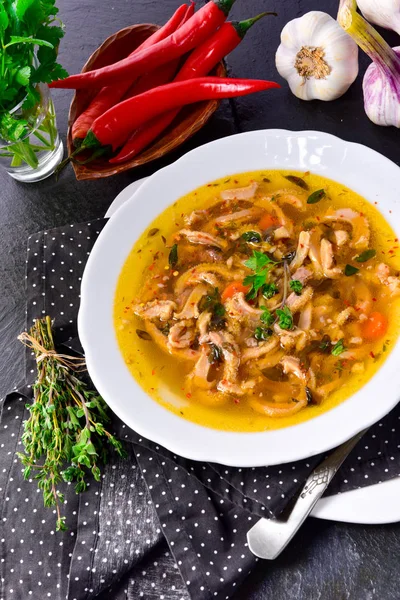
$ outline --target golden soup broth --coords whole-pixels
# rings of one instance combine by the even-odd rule
[[[375,206],[341,184],[317,175],[273,170],[245,173],[223,178],[195,190],[178,200],[155,219],[134,246],[121,271],[115,295],[114,320],[116,334],[121,352],[132,375],[149,395],[171,411],[191,421],[216,429],[253,432],[286,427],[311,419],[335,407],[362,387],[380,367],[395,343],[399,331],[400,317],[400,303],[398,297],[383,302],[379,297],[375,299],[374,309],[386,315],[389,322],[388,331],[382,339],[368,344],[370,349],[365,370],[360,373],[351,373],[344,363],[341,367],[338,355],[338,368],[342,369],[340,387],[319,404],[311,404],[296,414],[284,417],[272,418],[256,412],[245,399],[192,388],[186,376],[193,368],[193,363],[173,357],[162,351],[154,342],[142,339],[137,334],[137,329],[144,330],[143,321],[133,314],[132,306],[141,299],[147,282],[156,275],[169,273],[168,257],[174,234],[186,226],[184,216],[195,210],[203,209],[218,202],[220,190],[247,186],[252,181],[256,181],[259,185],[256,197],[268,195],[279,189],[289,188],[304,194],[303,190],[285,181],[284,176],[289,174],[304,178],[310,189],[307,195],[316,190],[325,189],[326,197],[316,204],[306,204],[306,211],[300,214],[299,221],[315,218],[326,213],[329,209],[350,208],[360,212],[367,217],[371,228],[370,248],[374,248],[378,254],[373,260],[357,265],[361,270],[383,261],[390,265],[392,273],[400,268],[399,246],[394,232]],[[355,278],[347,277],[344,283],[351,286]],[[132,398],[133,410],[136,399]]]

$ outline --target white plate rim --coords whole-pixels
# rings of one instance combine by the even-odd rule
[[[98,289],[90,289],[90,279],[96,271],[96,261],[102,259],[103,273],[107,273],[107,262],[109,258],[105,249],[106,242],[118,225],[122,226],[129,213],[130,202],[123,205],[102,231],[89,258],[82,283],[82,300],[78,318],[79,333],[87,355],[88,368],[96,386],[116,413],[130,426],[143,435],[158,442],[174,452],[195,460],[216,461],[226,465],[247,467],[290,462],[322,452],[345,441],[353,435],[381,418],[397,403],[397,393],[393,381],[397,374],[394,362],[399,349],[398,343],[382,367],[366,387],[378,390],[379,384],[386,383],[392,393],[390,402],[382,409],[362,418],[357,414],[357,425],[351,424],[356,401],[360,399],[360,392],[332,411],[299,425],[290,428],[290,438],[300,444],[287,446],[275,456],[274,451],[277,439],[277,431],[270,431],[267,438],[264,433],[245,433],[219,432],[185,421],[185,426],[178,425],[184,421],[156,403],[152,423],[147,419],[147,425],[134,419],[131,414],[126,414],[115,401],[115,390],[101,371],[95,368],[101,354],[96,346],[95,324],[93,308],[96,304]],[[380,164],[380,169],[399,179],[398,167],[382,155],[362,145],[344,141],[334,136],[321,132],[310,131],[292,132],[284,130],[261,130],[235,135],[209,143],[190,152],[171,165],[157,172],[140,188],[139,192],[156,190],[161,180],[173,177],[183,163],[187,164],[205,157],[209,151],[226,151],[239,137],[244,145],[248,144],[284,141],[291,144],[299,140],[323,145],[315,151],[341,147],[343,153],[342,162],[345,168],[344,160],[353,151],[359,157],[363,155]],[[310,436],[316,422],[328,432],[330,419],[333,412],[342,414],[343,429],[333,442],[325,440],[315,444],[315,437]],[[108,331],[108,359],[112,350],[113,371],[118,366],[118,385],[127,383],[128,369],[122,367],[118,349]],[[157,416],[165,420],[165,428],[154,430]],[[299,165],[293,165],[289,160],[285,165],[281,164],[280,168],[298,169]],[[250,167],[236,169],[232,167],[224,173],[242,172]],[[393,220],[385,209],[381,211],[397,230]],[[164,434],[171,427],[178,434],[173,437]],[[338,180],[338,176],[331,175],[328,168],[326,175]],[[140,418],[144,419],[142,402],[138,407],[142,412]],[[249,454],[246,443],[251,441],[251,450]],[[346,178],[340,177],[342,183],[347,184]],[[240,452],[237,446],[239,438],[241,442]],[[396,203],[393,193],[392,209]],[[359,185],[351,185],[357,192]],[[322,172],[315,166],[312,171]],[[106,287],[106,297],[111,293]],[[103,312],[103,316],[109,317],[108,312]],[[371,199],[369,192],[363,194]],[[264,168],[274,168],[267,164]],[[215,178],[209,175],[208,180]],[[141,389],[136,385],[139,394]],[[298,447],[302,448],[299,455]]]

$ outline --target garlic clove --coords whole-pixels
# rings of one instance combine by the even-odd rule
[[[352,39],[344,32],[335,19],[322,11],[312,11],[299,18],[290,21],[283,29],[281,35],[281,43],[276,54],[276,63],[277,69],[281,76],[287,80],[292,93],[300,99],[307,100],[319,99],[324,101],[336,99],[346,92],[358,74],[358,48]]]
[[[364,103],[365,111],[370,120],[377,125],[386,126],[394,126],[400,129],[400,84],[395,85],[382,74],[381,67],[373,62],[367,69],[364,78],[363,83]],[[394,51],[400,58],[400,47],[394,47]]]
[[[400,48],[392,49],[378,32],[358,13],[356,0],[341,0],[338,15],[338,21],[343,28],[356,42],[363,51],[367,53],[373,62],[366,71],[363,82],[364,104],[366,114],[376,125],[388,126],[392,125],[400,129]]]
[[[390,29],[400,34],[400,0],[358,0],[357,3],[364,17],[369,22],[387,29]]]

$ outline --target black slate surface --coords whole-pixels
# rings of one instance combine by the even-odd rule
[[[272,97],[265,94],[223,104],[208,126],[190,142],[163,162],[152,163],[149,167],[99,182],[76,182],[72,171],[66,172],[57,184],[53,179],[29,186],[17,183],[1,172],[0,232],[0,395],[4,394],[22,377],[23,353],[15,339],[23,327],[25,298],[24,289],[25,247],[28,235],[42,229],[103,216],[114,197],[129,183],[170,162],[192,147],[231,133],[269,127],[295,129],[319,129],[352,141],[363,143],[384,154],[399,164],[398,146],[399,132],[393,128],[386,129],[374,126],[363,113],[361,92],[361,77],[341,100],[331,103],[303,103],[291,95],[286,86]],[[400,525],[370,526],[339,524],[309,519],[287,550],[273,563],[262,562],[241,591],[237,599],[328,600],[396,600],[400,597],[399,586],[398,556],[400,549]],[[57,0],[68,32],[61,46],[60,59],[70,72],[78,71],[87,57],[108,35],[133,22],[162,22],[178,5],[178,0]],[[228,65],[232,75],[268,78],[278,78],[273,61],[281,29],[286,22],[311,10],[323,10],[335,16],[338,2],[334,0],[238,0],[233,12],[234,17],[252,16],[263,10],[277,10],[280,16],[260,22],[249,35],[245,44],[229,56]],[[68,108],[72,92],[59,90],[54,95],[60,132],[65,140]],[[391,45],[399,45],[398,36],[384,32]],[[362,56],[360,63],[362,75],[369,60]]]

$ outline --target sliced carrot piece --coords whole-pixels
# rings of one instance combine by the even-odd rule
[[[363,322],[362,329],[362,335],[366,340],[373,341],[378,339],[382,337],[386,334],[388,327],[388,321],[385,315],[379,312],[373,312],[369,315],[368,319]]]
[[[242,293],[247,294],[250,289],[250,287],[249,286],[245,286],[240,282],[232,282],[225,288],[221,296],[222,301],[224,302],[228,299],[232,297],[237,293],[244,292]]]
[[[261,230],[266,230],[273,226],[278,225],[279,223],[278,218],[273,215],[267,213],[263,215],[258,224]]]

